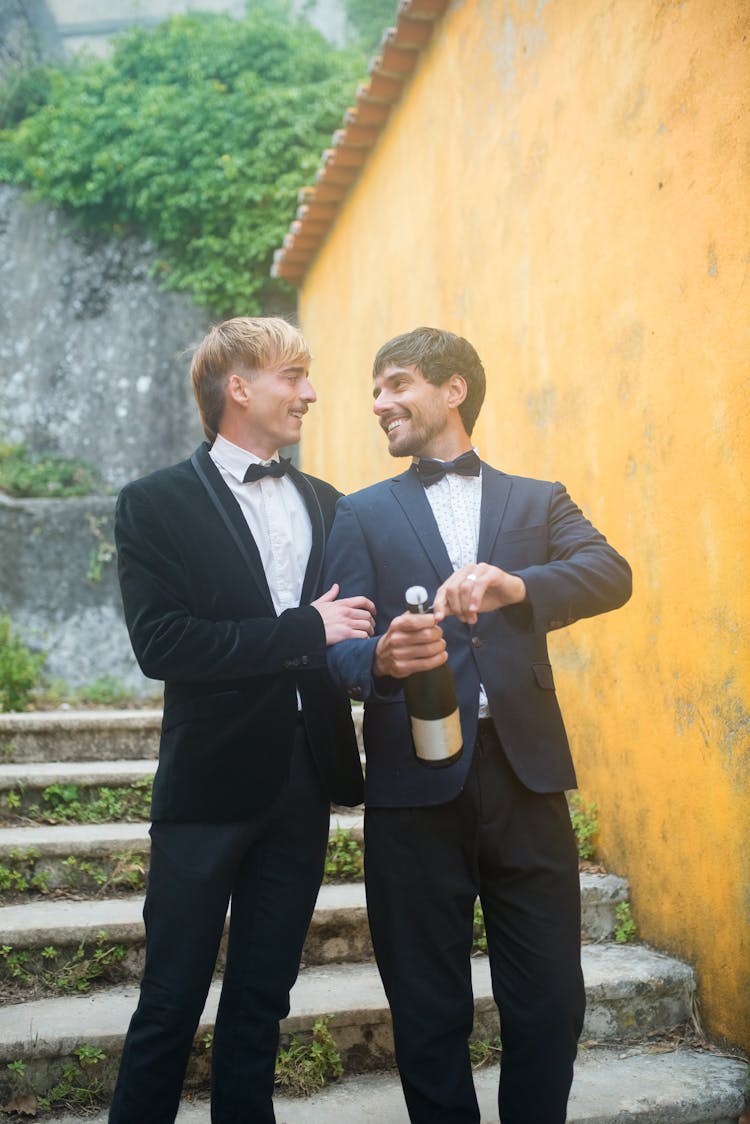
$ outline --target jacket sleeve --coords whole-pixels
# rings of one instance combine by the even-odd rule
[[[364,595],[375,601],[377,585],[373,560],[358,518],[350,501],[345,498],[339,501],[327,545],[323,584],[327,589],[334,582],[339,584],[341,597]],[[388,678],[373,680],[372,665],[379,636],[376,624],[376,635],[370,638],[346,640],[330,646],[327,651],[328,666],[333,678],[342,689],[354,699],[365,700],[374,692],[387,694],[404,686]]]
[[[326,667],[325,631],[320,613],[310,605],[288,610],[276,617],[269,611],[267,615],[212,618],[209,614],[195,611],[195,582],[185,550],[175,541],[147,490],[136,484],[127,486],[119,496],[114,517],[119,577],[125,618],[135,656],[145,676],[155,679],[190,682],[204,682]]]
[[[573,502],[563,486],[558,483],[552,486],[547,521],[548,545],[548,560],[544,563],[513,570],[526,583],[527,601],[523,606],[510,607],[521,611],[514,614],[505,609],[506,619],[515,624],[525,621],[525,627],[534,632],[547,632],[567,626],[578,620],[618,608],[628,600],[632,592],[632,576],[629,564],[607,541]]]

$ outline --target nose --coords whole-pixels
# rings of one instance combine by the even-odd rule
[[[373,401],[373,412],[379,417],[389,409],[388,395],[381,389],[377,394]]]
[[[307,403],[311,404],[317,401],[317,395],[309,379],[305,378],[302,383],[300,390],[300,397]]]

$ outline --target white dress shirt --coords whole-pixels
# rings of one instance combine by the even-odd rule
[[[270,464],[218,435],[209,454],[238,502],[258,548],[276,612],[280,614],[287,609],[299,606],[303,582],[312,543],[312,530],[309,516],[302,496],[289,476],[276,477],[266,476],[252,483],[243,483],[244,474],[251,463]],[[272,460],[278,460],[278,453]]]
[[[482,487],[482,476],[466,476],[450,471],[439,480],[424,489],[431,507],[453,568],[454,572],[464,566],[477,563]],[[484,686],[480,684],[479,707],[479,717],[489,717],[489,710]]]

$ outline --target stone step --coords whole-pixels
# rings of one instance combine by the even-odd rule
[[[20,903],[0,908],[0,945],[23,957],[23,973],[34,977],[26,982],[19,976],[15,977],[14,991],[19,994],[35,987],[39,973],[60,973],[82,947],[82,955],[90,958],[97,947],[102,951],[118,945],[118,951],[110,956],[100,982],[138,982],[143,970],[144,956],[143,899],[141,895],[129,895],[125,897],[82,900],[63,898]],[[373,958],[362,882],[322,885],[302,958],[306,966],[346,962],[359,962]],[[583,872],[581,876],[582,916],[586,934],[597,940],[611,939],[614,931],[616,903],[626,898],[626,882],[616,876]],[[223,970],[223,947],[216,967]],[[5,978],[11,973],[6,959]],[[56,950],[54,960],[50,958],[49,949]]]
[[[626,1050],[601,1047],[579,1051],[566,1121],[573,1124],[736,1124],[743,1107],[746,1064],[734,1058],[692,1049],[676,1049],[669,1052],[655,1052],[647,1047]],[[280,1124],[408,1124],[400,1083],[393,1072],[351,1076],[304,1099],[278,1094],[275,1098],[276,1117]],[[486,1066],[473,1074],[483,1124],[496,1123],[499,1066]],[[210,1124],[208,1100],[183,1101],[176,1124]],[[49,1119],[46,1124],[81,1124],[81,1119],[67,1114]],[[87,1124],[107,1124],[106,1112],[87,1119]]]
[[[162,717],[162,708],[80,710],[62,709],[57,710],[13,713],[0,713],[0,760],[7,763],[118,760],[139,760],[157,758]],[[361,741],[363,707],[354,705],[352,712],[355,728]]]
[[[144,888],[149,856],[149,824],[145,822],[100,824],[67,824],[0,828],[0,866],[10,872],[7,889],[0,892],[0,900],[26,892],[65,890],[80,893],[136,891]],[[362,813],[356,811],[343,813],[336,810],[331,814],[331,835],[339,829],[351,832],[358,839],[362,839]]]
[[[106,989],[79,996],[41,1000],[0,1007],[0,1103],[6,1103],[16,1080],[6,1065],[22,1059],[30,1085],[42,1093],[55,1081],[62,1066],[76,1063],[74,1051],[82,1046],[99,1047],[106,1057],[96,1065],[96,1076],[106,1093],[112,1087],[124,1034],[137,999],[136,987]],[[588,1008],[582,1037],[598,1043],[633,1041],[653,1033],[663,1033],[684,1023],[690,1015],[694,986],[693,971],[686,965],[642,946],[623,946],[603,943],[583,948],[583,965]],[[290,1016],[282,1024],[283,1035],[308,1032],[317,1018],[325,1014],[347,1073],[392,1066],[392,1040],[390,1018],[378,972],[372,963],[311,967],[302,971],[293,990]],[[491,992],[488,962],[484,956],[472,959],[475,1012],[474,1037],[485,1039],[498,1035],[498,1018]],[[185,1088],[205,1088],[207,1065],[207,1038],[213,1026],[220,985],[213,984],[196,1038],[196,1048]]]
[[[91,822],[91,802],[100,797],[99,821],[113,816],[112,801],[101,801],[101,789],[107,789],[124,807],[118,819],[143,819],[149,817],[150,793],[157,762],[154,758],[146,760],[27,762],[0,765],[0,814],[10,824],[30,819],[35,822],[66,822],[66,812],[74,801],[77,809],[89,806],[89,815],[83,809],[87,822]],[[52,786],[57,786],[57,792],[48,792]],[[127,791],[134,788],[138,791],[131,794]],[[134,815],[130,809],[136,809],[139,814]],[[75,820],[82,818],[76,813]]]
[[[62,709],[46,712],[0,713],[0,759],[6,763],[118,760],[143,760],[157,757],[162,715],[161,709],[114,710],[110,709],[83,711]]]

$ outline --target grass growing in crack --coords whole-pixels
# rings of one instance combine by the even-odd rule
[[[99,1078],[97,1067],[107,1058],[99,1046],[85,1043],[73,1051],[74,1059],[63,1065],[57,1081],[43,1094],[35,1090],[27,1080],[25,1063],[21,1060],[8,1063],[7,1067],[13,1078],[15,1087],[11,1100],[2,1108],[6,1112],[35,1117],[40,1110],[91,1108],[102,1100],[105,1092],[104,1082]]]
[[[56,824],[63,823],[97,823],[145,821],[149,819],[152,781],[148,778],[144,778],[126,787],[88,786],[54,783],[43,790],[41,804],[31,804],[24,815],[38,823]],[[17,813],[23,804],[23,792],[12,789],[6,796],[4,802],[9,811]]]
[[[481,1039],[469,1042],[469,1048],[471,1064],[473,1069],[478,1069],[486,1065],[500,1060],[501,1052],[501,1042],[498,1035],[490,1039]]]
[[[146,873],[143,855],[133,851],[123,851],[113,855],[109,867],[71,855],[61,861],[61,870],[54,878],[54,890],[59,893],[72,892],[135,892],[145,889]],[[38,852],[32,848],[24,850],[15,848],[10,850],[4,864],[0,864],[0,898],[12,899],[21,894],[37,892],[45,894],[50,893],[52,876],[49,871],[37,868]]]
[[[288,1046],[280,1050],[277,1058],[275,1080],[278,1087],[299,1096],[308,1096],[332,1081],[337,1080],[343,1075],[343,1067],[340,1055],[328,1028],[328,1018],[317,1018],[313,1026],[312,1037],[308,1039],[298,1035],[292,1037]]]
[[[72,955],[64,958],[60,950],[51,945],[47,946],[35,955],[28,949],[15,950],[11,945],[0,946],[0,975],[12,985],[54,993],[87,992],[93,981],[112,972],[113,967],[121,962],[127,953],[123,945],[108,943],[106,932],[102,930],[98,933],[93,947],[82,941]]]

